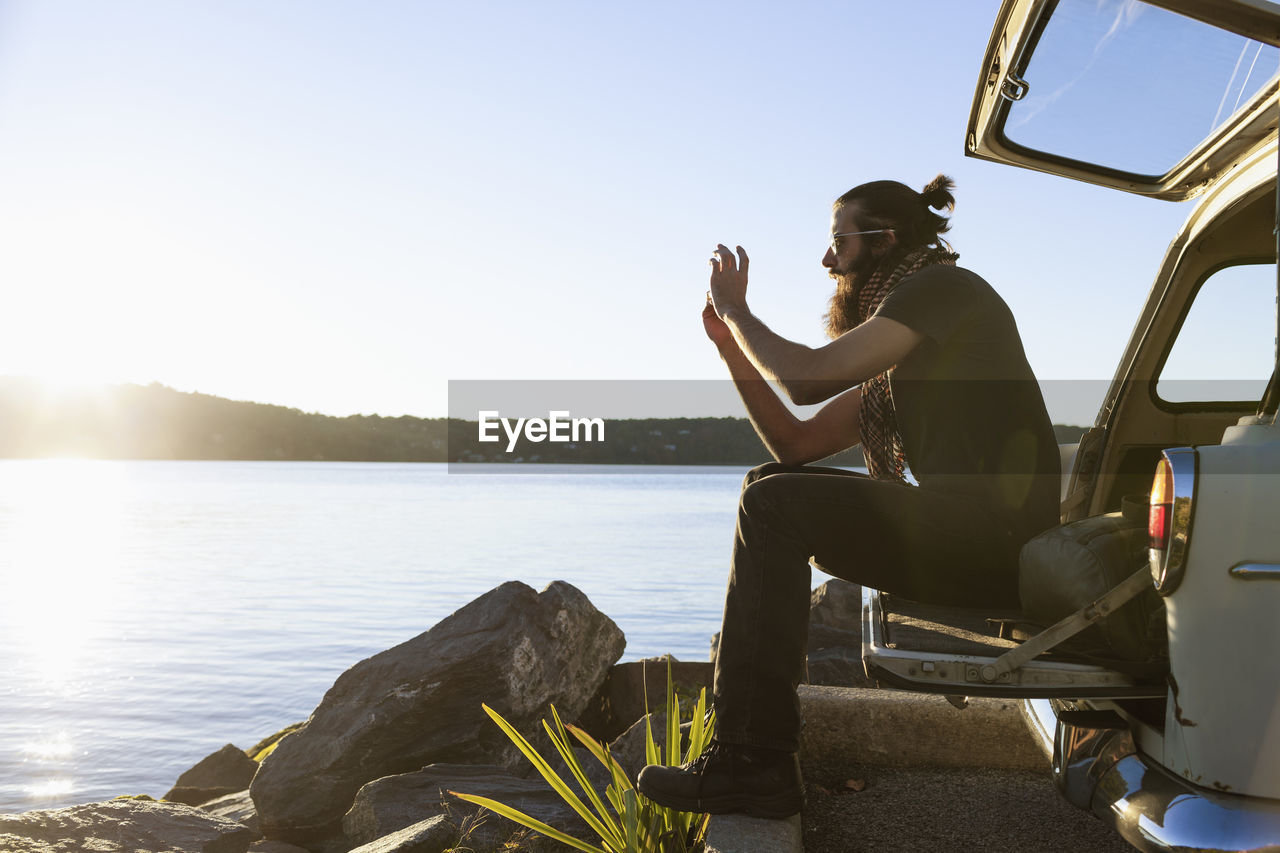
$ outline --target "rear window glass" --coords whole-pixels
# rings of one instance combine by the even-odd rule
[[[1022,147],[1142,176],[1163,176],[1199,144],[1252,102],[1280,70],[1280,50],[1135,0],[1059,0],[1023,75],[1028,87],[1025,98],[1012,104],[1003,128],[1006,140]]]
[[[1160,372],[1156,387],[1156,395],[1165,402],[1175,403],[1259,401],[1276,363],[1277,321],[1277,268],[1272,262],[1229,266],[1211,274],[1201,285]]]

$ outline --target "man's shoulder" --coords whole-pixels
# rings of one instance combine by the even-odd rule
[[[904,277],[885,299],[881,306],[886,314],[896,310],[925,310],[968,311],[980,304],[988,302],[995,292],[989,284],[978,274],[966,268],[944,264],[933,264]]]
[[[971,290],[995,292],[990,284],[977,273],[966,267],[944,264],[932,264],[904,278],[899,286],[911,285],[915,287],[946,286],[968,286]]]
[[[997,290],[983,277],[969,268],[942,264],[934,264],[904,278],[897,289],[903,289],[903,302],[945,304],[952,310],[963,309],[967,311],[1003,314],[1009,311],[1007,304]]]
[[[1007,327],[1012,328],[1013,318],[1008,306],[988,282],[975,272],[963,267],[937,264],[925,268],[903,279],[885,299],[875,314],[900,322],[940,343],[950,339],[959,328],[982,329],[981,336],[988,337]]]

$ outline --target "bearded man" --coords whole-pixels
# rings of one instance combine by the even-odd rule
[[[639,776],[639,791],[660,804],[683,810],[783,818],[801,810],[801,784],[797,755],[801,720],[795,689],[803,674],[811,588],[810,561],[837,577],[925,603],[1017,607],[1017,556],[1023,543],[1058,520],[1059,458],[1053,430],[1010,310],[992,287],[975,273],[954,265],[957,257],[942,236],[950,225],[938,212],[954,208],[953,181],[941,174],[918,193],[895,180],[864,183],[841,196],[833,205],[831,241],[822,262],[838,285],[825,316],[830,343],[816,349],[783,339],[750,312],[746,300],[749,259],[743,248],[716,247],[703,326],[724,360],[758,434],[776,460],[749,471],[741,495],[715,678],[716,739],[699,759],[681,768],[646,766]],[[807,465],[861,442],[869,475]],[[800,405],[830,401],[809,419],[799,419],[783,404],[768,379]]]

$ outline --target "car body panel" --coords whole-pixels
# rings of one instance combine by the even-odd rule
[[[1280,619],[1280,574],[1254,581],[1230,571],[1240,564],[1280,566],[1280,543],[1274,524],[1274,509],[1280,502],[1280,427],[1268,424],[1234,429],[1222,444],[1199,448],[1193,524],[1184,579],[1165,600],[1169,630],[1172,694],[1166,708],[1165,738],[1160,763],[1174,773],[1206,788],[1280,800]]]

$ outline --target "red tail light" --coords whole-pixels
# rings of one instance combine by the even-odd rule
[[[1170,519],[1173,501],[1173,488],[1172,473],[1168,460],[1162,457],[1157,466],[1150,493],[1149,523],[1148,528],[1150,549],[1162,551],[1167,549],[1170,532]]]
[[[1148,531],[1150,568],[1157,591],[1164,595],[1170,595],[1179,585],[1185,571],[1194,507],[1194,494],[1197,476],[1197,454],[1195,448],[1174,448],[1163,451],[1151,486]]]

